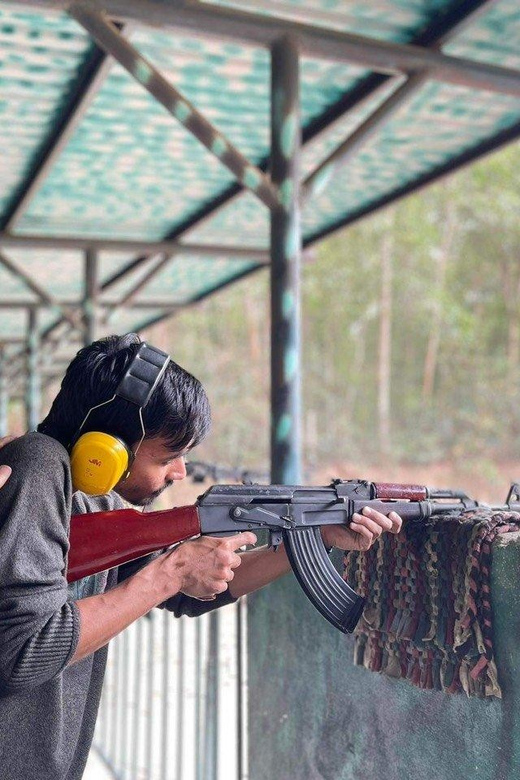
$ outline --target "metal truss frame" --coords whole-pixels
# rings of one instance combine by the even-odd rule
[[[324,187],[329,179],[429,79],[520,97],[520,72],[443,54],[440,47],[498,0],[468,0],[457,4],[408,44],[395,44],[292,21],[186,0],[91,0],[87,3],[58,0],[9,0],[13,4],[44,10],[67,10],[100,45],[88,54],[75,95],[70,97],[59,124],[40,151],[24,185],[16,195],[7,218],[0,227],[0,247],[31,246],[78,249],[85,253],[85,293],[82,301],[75,304],[82,312],[80,323],[69,302],[58,301],[36,285],[3,254],[0,258],[37,296],[38,302],[11,302],[11,307],[27,306],[33,333],[39,305],[60,307],[60,317],[39,336],[39,348],[66,342],[71,328],[80,326],[86,343],[95,338],[96,326],[110,318],[110,308],[161,306],[157,315],[138,326],[141,330],[172,315],[180,307],[165,301],[137,299],[144,288],[172,259],[180,254],[247,258],[255,264],[231,281],[235,281],[268,264],[272,269],[272,316],[286,335],[273,345],[273,398],[272,457],[279,464],[278,481],[296,481],[299,470],[297,417],[300,402],[298,384],[299,261],[302,248],[300,221],[301,203]],[[144,242],[14,235],[16,227],[28,204],[84,114],[111,67],[112,57],[118,61],[231,171],[237,181],[159,242]],[[297,73],[301,54],[353,64],[373,71],[305,129],[298,128],[289,158],[280,153],[281,119],[272,115],[272,149],[269,157],[253,165],[122,36],[122,24],[154,26],[269,48],[272,58],[272,89],[281,90],[286,101],[283,116],[299,115]],[[209,246],[186,243],[189,234],[246,190],[253,191],[271,213],[271,260],[267,250]],[[395,90],[301,183],[298,165],[301,146],[310,143],[383,88],[386,92],[390,81],[395,80]],[[306,248],[338,229],[435,180],[520,136],[520,123],[359,212],[309,237],[304,244]],[[99,283],[98,252],[115,248],[139,255],[103,283]],[[114,302],[107,302],[106,292],[145,263],[149,266],[144,277]],[[283,199],[281,184],[288,176],[296,185],[289,201]],[[294,365],[295,375],[285,376],[283,366]],[[287,253],[287,238],[290,234],[295,254]],[[287,315],[287,299],[294,304]],[[8,303],[0,298],[0,309]]]

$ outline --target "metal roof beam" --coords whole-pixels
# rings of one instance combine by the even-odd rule
[[[418,74],[411,77],[393,93],[332,152],[305,180],[302,186],[302,200],[307,200],[313,196],[321,193],[334,174],[349,161],[374,134],[386,122],[419,90],[426,80],[423,74]]]
[[[25,403],[26,421],[28,431],[35,431],[39,422],[41,407],[41,386],[40,363],[40,337],[38,325],[38,311],[32,306],[28,311],[26,361]]]
[[[84,345],[87,346],[97,339],[98,313],[99,277],[99,271],[98,254],[96,250],[89,249],[85,251],[84,266],[84,290],[83,313],[84,339]]]
[[[154,299],[136,301],[134,300],[127,302],[124,306],[125,309],[138,310],[144,309],[163,308],[176,309],[183,305],[176,301],[153,298]],[[36,304],[32,301],[24,300],[4,300],[0,299],[0,310],[9,309],[16,310],[25,309],[32,307],[45,310],[47,307],[41,304]],[[99,309],[108,310],[121,305],[119,301],[98,301],[96,305]],[[83,303],[79,301],[60,301],[61,304],[76,307],[80,307]],[[2,343],[2,338],[0,334],[0,343]]]
[[[386,89],[389,80],[394,77],[372,73],[356,85],[302,130],[303,146],[314,141],[329,130],[331,126],[366,101],[372,99],[379,89]],[[462,29],[500,0],[466,0],[463,4],[458,3],[443,15],[439,14],[432,25],[418,34],[411,43],[416,46],[435,46],[446,42]],[[212,218],[223,208],[227,207],[234,199],[242,194],[243,188],[238,184],[233,184],[179,226],[170,232],[168,238],[177,240],[198,228],[206,221]],[[260,170],[267,170],[269,163],[268,157],[259,163]]]
[[[430,28],[418,35],[415,43],[434,47],[444,44],[499,0],[473,0],[460,5],[448,12]],[[372,74],[367,80],[367,84],[358,85],[338,102],[337,108],[332,106],[330,119],[324,122],[322,118],[303,131],[304,144],[309,143],[357,105],[372,97],[375,92],[382,87],[386,87],[389,77]],[[366,131],[371,127],[375,128],[409,98],[425,81],[424,76],[414,75],[384,103],[378,111],[369,118],[368,123],[359,128],[357,140],[353,137],[349,140],[353,151],[357,143],[363,143]],[[242,187],[235,185],[221,195],[210,207],[203,210],[199,217],[187,224],[185,231],[181,229],[176,234],[180,235],[196,227],[203,221],[211,217],[217,211],[242,192]],[[168,318],[174,311],[164,312],[141,324],[140,329],[145,329]],[[267,160],[260,167],[267,168]],[[204,299],[207,293],[199,298]],[[307,196],[307,188],[303,192]],[[308,186],[309,180],[304,185]]]
[[[59,249],[85,249],[113,251],[137,251],[150,252],[165,251],[185,256],[202,255],[209,257],[225,257],[230,260],[253,261],[258,266],[269,265],[270,261],[266,250],[260,249],[250,249],[223,245],[183,244],[174,241],[156,242],[117,241],[88,239],[52,238],[41,236],[16,236],[0,234],[0,245],[14,246],[53,247]],[[117,272],[100,286],[100,292],[105,292],[147,260],[148,258],[138,258]],[[62,316],[43,331],[42,336],[42,342],[46,342],[51,334],[65,321]]]
[[[167,254],[159,258],[158,262],[124,295],[122,299],[111,308],[105,315],[103,319],[103,324],[107,324],[113,320],[116,313],[122,308],[132,304],[138,294],[158,275],[173,258],[171,255]]]
[[[410,76],[405,83],[400,86],[349,136],[308,176],[302,186],[302,199],[307,199],[323,190],[327,183],[338,170],[345,165],[374,134],[381,127],[406,103],[425,85],[428,79],[424,72]],[[429,33],[430,48],[437,49],[454,37],[477,17],[481,15],[493,5],[497,5],[497,0],[477,0],[479,1],[467,4],[463,13],[458,9],[456,16],[452,17],[452,23],[446,27],[440,26],[436,34]]]
[[[4,253],[0,252],[0,264],[21,281],[32,292],[36,295],[41,302],[61,313],[61,315],[73,328],[82,327],[76,316],[61,304],[43,288],[38,284],[27,274],[9,259],[5,255]]]
[[[6,232],[0,232],[0,247],[9,248],[28,248],[66,250],[89,250],[113,252],[144,253],[154,254],[170,252],[182,256],[205,255],[206,257],[225,258],[231,260],[249,260],[269,264],[268,248],[247,248],[234,246],[180,242],[176,240],[154,241],[142,241],[96,238],[70,237],[53,237],[42,235],[16,235]]]
[[[279,202],[278,193],[269,178],[254,165],[221,133],[168,81],[159,72],[143,55],[119,33],[118,29],[100,12],[80,3],[73,3],[68,12],[96,41],[105,51],[113,56],[125,70],[153,96],[182,126],[199,140],[232,174],[239,181],[270,209],[276,208]]]
[[[435,45],[445,41],[463,27],[470,23],[473,18],[484,11],[498,0],[473,0],[458,6],[436,20],[435,24],[417,36],[414,42],[416,46]],[[377,89],[386,84],[388,77],[373,74],[366,80],[366,84],[358,85],[347,95],[340,100],[325,122],[321,118],[303,131],[304,142],[310,142],[348,111],[372,95]],[[172,236],[179,236],[200,225],[201,221],[212,216],[220,208],[226,205],[244,190],[239,183],[229,188],[194,218],[172,233]],[[103,289],[116,282],[147,261],[147,257],[141,257],[131,262],[104,284]],[[167,241],[148,247],[142,244],[138,247],[134,245],[135,249],[144,253],[148,251],[167,251],[174,248],[167,246]],[[259,166],[262,171],[267,169],[267,159]],[[131,249],[127,242],[124,248]]]
[[[415,39],[415,44],[427,45],[431,43],[432,37],[435,39],[437,29],[445,24],[444,18],[449,22],[450,15],[455,17],[460,16],[459,8],[462,8],[462,13],[467,17],[466,10],[469,6],[470,13],[473,13],[472,8],[480,6],[485,10],[484,3],[468,2],[461,4],[447,14],[432,26],[431,30],[427,30]],[[233,195],[241,192],[242,188],[238,185],[229,189],[213,202],[210,207],[202,210],[196,218],[187,223],[176,231],[177,235],[189,228],[199,224],[198,220],[203,216],[211,216],[216,210],[217,200],[219,205],[226,205]],[[368,89],[363,96],[363,90],[358,84],[350,95],[346,95],[341,101],[338,101],[338,108],[342,102],[348,109],[357,104],[373,91]],[[317,133],[324,129],[322,122],[324,118],[320,117],[318,121],[313,123],[312,127],[308,127],[304,132],[304,138],[311,140]],[[367,85],[371,84],[376,87],[387,80],[384,76],[378,76],[373,74],[365,80]],[[38,8],[48,8],[53,4],[45,1],[37,3]],[[142,257],[132,263],[133,269],[143,262]],[[274,20],[276,24],[276,34],[278,35],[280,31],[280,25],[277,20]],[[124,8],[126,9],[135,4],[133,3],[124,3]],[[157,3],[152,3],[160,13],[164,12],[165,8],[157,9]],[[199,26],[200,17],[197,17],[197,30],[192,32],[199,32]],[[338,119],[338,113],[334,108],[335,117],[330,116],[331,119]],[[64,7],[66,3],[57,3],[56,6]],[[123,276],[118,274],[116,278],[113,283]],[[171,13],[176,14],[177,10],[172,8]],[[198,9],[192,12],[198,15]],[[149,5],[146,2],[138,5]],[[147,17],[146,22],[151,21]],[[458,23],[456,18],[456,23],[455,28]],[[329,121],[327,127],[332,122]],[[33,1],[32,6],[36,5]],[[488,4],[494,2],[492,0]],[[119,7],[123,7],[122,3]],[[326,112],[330,115],[331,112]],[[313,243],[314,241],[306,243]]]
[[[5,349],[0,343],[0,438],[8,434],[8,413],[9,391],[13,389],[8,386],[6,367],[7,368],[8,361]]]
[[[293,35],[298,37],[302,55],[352,64],[384,74],[407,74],[426,69],[430,78],[471,88],[520,96],[520,74],[513,70],[466,59],[449,56],[414,45],[395,43],[260,14],[182,0],[166,3],[162,0],[90,0],[88,8],[107,13],[111,17],[120,21],[133,21],[146,26],[156,26],[165,29],[188,31],[194,35],[210,36],[270,48],[281,35]],[[54,8],[68,10],[72,4],[64,0],[14,0],[17,5],[30,5],[41,10]]]

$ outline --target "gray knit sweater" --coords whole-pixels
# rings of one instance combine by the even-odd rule
[[[70,514],[121,508],[122,501],[114,492],[102,497],[88,497],[80,493],[72,494],[69,461],[66,450],[56,441],[42,434],[32,432],[6,446],[0,453],[0,461],[12,467],[13,473],[0,493],[0,776],[3,780],[79,780],[82,776],[92,739],[105,669],[107,648],[102,649],[78,663],[69,665],[79,640],[80,628],[79,611],[75,602],[80,598],[105,591],[133,573],[144,561],[87,578],[69,587],[65,577]],[[173,597],[163,605],[177,616],[184,614],[195,616],[233,601],[227,592],[215,601],[203,602],[183,596]]]

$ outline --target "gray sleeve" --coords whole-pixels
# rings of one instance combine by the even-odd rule
[[[67,602],[67,583],[64,575],[67,552],[71,496],[70,472],[67,453],[57,442],[41,434],[28,434],[2,449],[2,462],[12,467],[12,475],[0,492],[0,695],[27,691],[57,676],[67,664],[73,654],[79,639],[79,615],[75,602]]]
[[[168,610],[178,617],[185,615],[189,617],[196,617],[224,606],[237,601],[227,590],[223,593],[219,594],[215,600],[207,601],[203,601],[180,593],[170,598],[157,607]],[[120,567],[118,573],[118,583],[134,575],[141,568],[162,553],[160,551],[147,556],[133,561]]]
[[[235,602],[239,600],[231,596],[229,589],[218,595],[215,599],[210,601],[203,601],[180,593],[176,595],[159,605],[159,607],[167,610],[173,613],[177,617],[184,615],[191,617],[196,617]]]

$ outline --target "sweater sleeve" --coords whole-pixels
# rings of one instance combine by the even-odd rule
[[[63,447],[48,437],[37,433],[26,435],[6,446],[2,452],[2,462],[12,467],[12,475],[0,492],[0,695],[24,692],[55,677],[62,671],[73,654],[79,639],[79,614],[75,603],[67,601],[67,584],[65,576],[71,497],[71,486],[68,456]]]
[[[191,617],[196,617],[235,602],[239,600],[230,595],[229,589],[219,594],[214,600],[204,601],[188,596],[182,593],[177,594],[158,606],[172,612],[177,617],[184,615]]]

